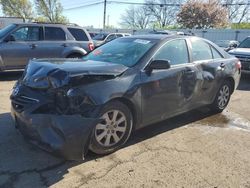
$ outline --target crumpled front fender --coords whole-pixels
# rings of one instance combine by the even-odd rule
[[[87,151],[90,138],[93,128],[100,120],[93,118],[86,118],[80,115],[62,115],[40,114],[23,114],[25,113],[18,114],[13,111],[13,115],[16,121],[17,127],[24,135],[28,137],[31,142],[37,145],[41,148],[50,152],[62,155],[67,159],[74,160],[82,160]]]

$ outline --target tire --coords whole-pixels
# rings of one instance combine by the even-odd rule
[[[129,138],[132,130],[133,124],[133,120],[132,115],[130,111],[126,105],[118,101],[113,101],[108,103],[104,106],[99,114],[99,115],[103,120],[96,125],[93,129],[90,142],[89,149],[93,152],[97,154],[106,154],[111,153],[117,150],[123,146]]]
[[[83,55],[75,53],[76,54],[71,54],[66,57],[68,58],[74,58],[79,59],[83,57]]]
[[[210,105],[210,109],[215,113],[221,113],[227,106],[230,100],[231,95],[232,91],[232,87],[229,81],[224,81],[222,85],[220,87],[217,93],[213,103]]]

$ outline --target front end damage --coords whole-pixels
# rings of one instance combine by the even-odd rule
[[[96,82],[103,81],[114,78],[114,75],[110,74],[88,74],[84,73],[75,75],[68,71],[53,66],[49,67],[40,66],[39,64],[34,64],[28,66],[23,76],[16,84],[11,95],[12,110],[11,108],[12,116],[15,121],[16,126],[24,136],[33,143],[45,150],[63,156],[67,159],[74,160],[83,160],[88,148],[89,142],[93,127],[100,121],[98,115],[101,105],[97,105],[93,99],[86,94],[82,86]]]

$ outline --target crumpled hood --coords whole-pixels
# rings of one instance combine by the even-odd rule
[[[95,76],[113,76],[115,77],[121,74],[129,68],[125,66],[118,64],[109,63],[93,61],[88,60],[88,61],[69,59],[42,59],[38,60],[31,60],[27,66],[23,78],[23,83],[30,87],[37,88],[46,89],[50,87],[56,88],[61,87],[68,84],[71,78],[88,75]]]
[[[227,53],[234,55],[245,55],[250,56],[250,48],[236,48],[231,50]]]

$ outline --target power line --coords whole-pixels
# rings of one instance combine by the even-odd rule
[[[133,5],[150,6],[162,6],[160,7],[167,6],[181,6],[185,4],[179,3],[142,3],[122,1],[118,1],[110,0],[111,1],[106,1],[106,4],[118,4]],[[80,5],[64,9],[65,10],[70,10],[84,8],[101,4],[104,4],[104,1],[99,1],[92,3],[88,4]],[[250,5],[250,2],[246,3],[221,3],[222,6],[237,6]]]
[[[80,5],[68,8],[64,9],[64,10],[68,11],[66,10],[72,10],[84,8],[97,5],[102,4],[103,4],[103,1],[99,1],[97,2],[88,4]]]

